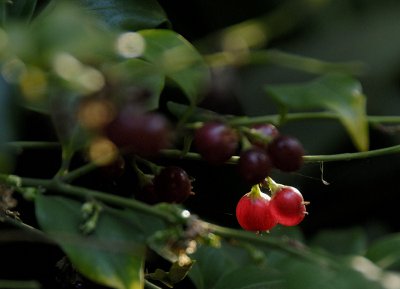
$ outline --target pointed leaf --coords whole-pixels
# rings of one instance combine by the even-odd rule
[[[156,0],[132,0],[128,1],[124,0],[76,0],[87,8],[95,13],[105,22],[111,27],[126,30],[135,30],[158,27],[164,24],[170,25],[169,24],[167,17],[163,9]]]
[[[129,211],[121,211],[114,209],[104,208],[100,216],[95,230],[92,235],[85,236],[80,233],[79,226],[82,222],[81,209],[81,203],[63,197],[39,195],[36,199],[36,215],[41,228],[55,239],[65,252],[79,272],[95,282],[117,289],[136,289],[143,288],[144,280],[143,269],[145,253],[145,239],[153,232],[164,225],[157,219]]]
[[[200,99],[204,89],[209,79],[209,70],[200,54],[189,42],[180,35],[170,30],[158,29],[141,30],[139,33],[145,38],[146,48],[143,55],[143,58],[153,63],[179,86],[188,98],[191,104],[197,103]]]
[[[369,146],[368,125],[366,114],[366,97],[362,94],[360,82],[348,76],[339,74],[331,74],[319,78],[311,82],[303,84],[275,85],[268,85],[266,89],[273,99],[287,109],[303,110],[316,109],[327,109],[336,113],[339,119],[346,129],[356,147],[361,151],[367,151]]]

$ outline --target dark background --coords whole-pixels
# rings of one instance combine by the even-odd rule
[[[314,9],[287,10],[287,22],[293,21],[291,15],[299,15],[299,19],[292,28],[268,42],[268,47],[296,54],[331,61],[361,61],[366,64],[367,70],[359,77],[368,100],[368,115],[395,115],[399,113],[400,101],[400,22],[400,2],[393,0],[378,1],[368,0],[310,0],[296,2],[315,3]],[[312,239],[320,230],[362,227],[371,239],[400,230],[399,192],[398,183],[400,160],[398,154],[370,159],[325,163],[323,178],[331,184],[325,186],[321,180],[321,169],[319,164],[305,164],[301,171],[287,175],[274,170],[272,177],[278,182],[297,187],[311,204],[308,208],[309,214],[300,226],[307,239]],[[282,1],[235,1],[213,0],[172,1],[162,0],[161,4],[166,10],[174,29],[205,52],[218,48],[218,41],[208,36],[230,25],[255,17],[267,15],[282,5]],[[206,99],[202,106],[228,113],[254,116],[277,112],[276,108],[262,89],[265,84],[297,82],[312,79],[315,75],[275,66],[254,65],[228,70],[223,75],[229,78],[215,81],[225,81],[224,90]],[[249,186],[241,182],[233,166],[212,167],[202,162],[174,161],[159,158],[158,163],[164,165],[173,164],[183,167],[195,180],[193,184],[196,195],[184,203],[191,211],[206,220],[226,226],[239,228],[233,213],[238,199],[249,190]],[[58,248],[44,244],[23,242],[13,243],[0,243],[0,252],[3,262],[0,266],[0,278],[15,279],[41,279],[50,288],[56,288],[54,264],[64,255]],[[283,132],[295,136],[301,140],[308,154],[330,154],[356,151],[340,124],[334,121],[320,121],[305,121],[288,124],[279,129]],[[59,165],[59,151],[34,151],[21,152],[17,159],[16,174],[33,177],[51,177]],[[129,188],[135,181],[135,175],[128,169],[121,178],[110,180],[103,178],[96,172],[80,181],[93,187],[126,195],[130,194]],[[24,122],[20,123],[20,139],[25,140],[43,140],[53,133],[46,118],[34,113],[26,113]],[[370,127],[371,150],[398,144],[398,134],[385,132],[382,128]],[[32,204],[20,200],[21,219],[35,226]],[[175,90],[168,90],[163,94],[164,99],[174,98]],[[75,165],[83,161],[77,157]],[[4,229],[13,229],[8,226],[2,225]],[[284,1],[292,4],[297,1]]]

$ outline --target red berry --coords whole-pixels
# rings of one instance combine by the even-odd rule
[[[239,172],[243,179],[247,182],[251,184],[255,184],[259,183],[268,176],[272,168],[272,163],[266,151],[258,147],[254,147],[249,149],[242,152],[239,159],[238,166]]]
[[[160,173],[154,177],[154,186],[155,192],[160,202],[181,203],[187,199],[192,193],[192,188],[191,181],[187,173],[182,169],[178,167],[171,166],[162,169]]]
[[[273,163],[275,167],[285,172],[290,172],[295,171],[299,169],[303,163],[303,159],[304,151],[303,147],[299,141],[295,138],[281,135],[276,138],[269,144],[268,148],[268,152]]]
[[[279,224],[287,226],[294,226],[300,223],[304,218],[306,214],[306,209],[304,200],[302,195],[295,187],[284,186],[275,192],[270,202],[270,208],[271,212],[274,216]]]
[[[156,113],[139,114],[128,106],[122,110],[119,114],[106,128],[106,134],[118,147],[129,147],[135,153],[142,156],[154,156],[162,149],[166,148],[170,145],[171,137],[171,132],[169,123],[166,118],[160,114]]]
[[[238,146],[238,136],[235,130],[228,126],[222,123],[216,122],[210,122],[205,124],[200,128],[196,130],[194,137],[194,143],[198,151],[204,159],[210,163],[215,164],[219,164],[223,163],[233,156]]]
[[[279,131],[278,130],[274,125],[270,124],[257,124],[252,126],[252,130],[253,129],[262,136],[267,139],[271,141],[279,135]],[[262,141],[258,139],[253,139],[251,142],[258,147],[266,149],[267,147],[269,142]]]
[[[251,193],[247,193],[240,199],[237,205],[236,210],[236,216],[239,223],[242,228],[249,231],[266,231],[274,227],[277,223],[275,219],[270,210],[270,197],[263,193],[255,196]]]

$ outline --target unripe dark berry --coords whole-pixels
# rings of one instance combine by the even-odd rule
[[[254,145],[258,146],[258,147],[266,149],[269,143],[280,134],[279,133],[278,129],[272,124],[267,124],[269,123],[265,124],[257,124],[252,126],[252,130],[253,129],[263,137],[263,138],[268,139],[268,142],[259,140],[260,139],[255,138],[251,141]]]
[[[255,195],[251,193],[247,193],[240,199],[237,205],[236,210],[236,216],[239,223],[242,228],[249,231],[265,231],[269,230],[274,227],[277,223],[274,217],[271,213],[270,208],[270,198],[267,194],[262,193]]]
[[[222,123],[216,122],[209,122],[204,124],[201,128],[197,129],[194,136],[194,142],[195,146],[202,157],[208,162],[214,164],[220,164],[226,161],[235,154],[236,150],[238,146],[238,135],[236,131],[230,127]]]
[[[304,218],[306,214],[306,209],[304,200],[302,195],[296,188],[287,186],[282,186],[279,190],[275,192],[270,202],[270,208],[271,212],[274,216],[278,223],[287,226],[294,226],[300,223]]]
[[[275,167],[282,171],[286,172],[290,172],[295,171],[299,169],[303,163],[303,159],[304,151],[303,147],[299,141],[295,138],[289,136],[285,136],[281,135],[274,139],[268,146],[268,152],[273,163]]]
[[[169,147],[171,140],[171,130],[168,120],[160,114],[156,113],[145,113],[147,114],[138,113],[128,105],[126,108],[122,109],[118,115],[106,128],[106,134],[112,142],[113,142],[119,147],[125,147],[131,149],[133,153],[146,157],[155,155],[162,149]]]
[[[257,147],[253,147],[249,149],[242,152],[239,159],[238,166],[239,173],[244,180],[250,184],[255,184],[259,183],[268,176],[272,168],[272,163],[269,156],[266,151]]]
[[[182,169],[178,167],[172,166],[163,168],[159,174],[154,177],[154,185],[155,193],[160,202],[181,203],[187,199],[192,193],[192,188],[191,181],[187,173]]]

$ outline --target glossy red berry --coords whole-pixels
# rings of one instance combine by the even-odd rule
[[[252,193],[247,193],[240,199],[237,205],[236,210],[236,216],[239,223],[242,228],[249,231],[266,231],[274,227],[277,223],[276,219],[275,219],[270,210],[270,197],[263,193],[254,196]]]
[[[169,147],[171,139],[171,132],[168,120],[160,114],[156,113],[145,113],[147,114],[138,113],[133,109],[128,106],[121,111],[118,115],[106,128],[106,134],[110,140],[120,147],[126,147],[132,150],[133,153],[146,157],[155,155],[162,149]]]
[[[273,196],[270,202],[270,208],[271,212],[279,224],[287,226],[294,226],[300,223],[304,218],[306,214],[306,209],[304,200],[302,195],[296,188],[287,186],[283,186],[276,191]]]
[[[222,123],[216,122],[209,122],[204,124],[201,128],[197,129],[194,136],[194,143],[198,151],[203,158],[210,163],[215,164],[219,164],[223,163],[229,159],[235,153],[238,146],[238,135],[235,130],[228,126]]]
[[[255,138],[251,141],[254,145],[258,146],[258,147],[266,149],[268,145],[269,142],[270,142],[279,135],[279,131],[278,130],[273,124],[267,124],[257,124],[252,126],[252,128],[264,138],[269,140],[270,141],[268,142],[259,140],[260,139]]]
[[[259,183],[268,176],[272,168],[272,163],[269,156],[266,151],[258,147],[254,147],[249,149],[242,152],[239,159],[238,166],[239,173],[243,179],[247,182],[251,184],[255,184]]]
[[[281,135],[276,138],[269,144],[268,148],[268,152],[273,163],[275,167],[282,171],[286,172],[290,172],[295,171],[299,169],[303,163],[303,159],[304,151],[302,144],[295,138],[289,136],[285,136]]]
[[[162,202],[177,203],[181,203],[187,199],[192,193],[192,188],[191,181],[187,173],[182,169],[178,167],[172,166],[163,168],[159,174],[154,177],[154,189],[157,196],[158,200]]]

